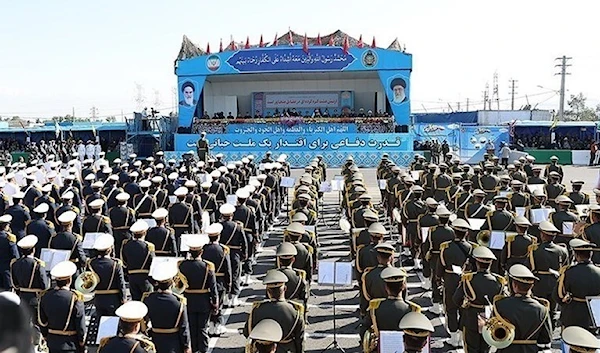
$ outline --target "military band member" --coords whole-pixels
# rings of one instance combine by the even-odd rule
[[[12,232],[16,235],[18,241],[25,236],[25,230],[27,222],[31,220],[29,208],[23,204],[24,192],[18,192],[13,195],[13,205],[8,207],[4,213],[12,216],[11,227]]]
[[[485,308],[489,302],[489,298],[493,298],[504,293],[506,282],[505,278],[490,272],[491,263],[497,259],[490,249],[480,246],[473,249],[472,257],[475,261],[476,268],[474,272],[466,272],[462,274],[460,283],[453,296],[454,303],[460,307],[460,326],[462,327],[464,352],[481,352],[486,353],[490,351],[490,346],[485,342],[478,329],[479,316],[485,313]]]
[[[173,192],[177,199],[178,200],[169,207],[169,211],[168,218],[170,222],[170,226],[172,226],[175,231],[175,237],[177,245],[177,250],[179,250],[181,245],[181,234],[192,233],[193,217],[193,210],[192,206],[186,203],[185,198],[188,193],[188,189],[185,187],[179,187]]]
[[[22,257],[11,260],[10,269],[10,275],[12,286],[20,297],[22,302],[26,304],[31,310],[31,314],[34,315],[37,313],[38,301],[38,297],[41,293],[49,288],[50,284],[46,274],[46,266],[44,262],[38,258],[34,256],[35,247],[39,239],[34,235],[28,235],[21,239],[17,244],[21,251]]]
[[[317,220],[317,212],[308,208],[308,204],[313,198],[307,193],[302,193],[297,196],[299,205],[299,208],[294,209],[290,211],[289,215],[292,217],[297,213],[303,213],[307,216],[308,220],[307,221],[307,225],[315,225]]]
[[[33,209],[34,219],[27,223],[26,230],[27,234],[36,234],[38,242],[37,240],[38,245],[35,250],[35,256],[39,257],[41,252],[41,248],[47,247],[50,240],[56,233],[55,227],[53,223],[46,219],[46,216],[50,210],[49,204],[42,203]]]
[[[239,306],[238,298],[241,291],[240,282],[240,278],[242,271],[242,263],[248,259],[248,246],[247,239],[244,233],[243,226],[233,221],[233,217],[235,210],[235,206],[228,204],[223,204],[219,209],[222,219],[220,223],[223,228],[221,232],[220,243],[230,248],[230,260],[232,268],[232,286],[229,298],[226,298],[225,305],[235,306]]]
[[[466,179],[461,182],[461,189],[456,196],[452,205],[454,211],[459,217],[463,216],[467,205],[473,201],[472,186],[472,181]]]
[[[90,211],[90,215],[86,217],[83,223],[82,230],[83,234],[92,233],[103,233],[112,234],[112,230],[111,221],[109,217],[102,215],[106,213],[102,211],[102,210],[106,202],[102,199],[96,199],[87,204]]]
[[[419,217],[427,213],[427,207],[422,199],[424,189],[420,185],[415,185],[411,187],[413,198],[404,204],[402,211],[402,223],[404,224],[410,245],[410,252],[413,257],[416,270],[417,269],[422,269],[421,261],[418,257],[422,240],[421,235],[418,233]]]
[[[590,204],[590,198],[588,194],[582,192],[581,190],[583,186],[584,181],[577,179],[571,181],[572,187],[572,191],[565,194],[568,198],[569,197],[573,202],[572,208],[573,210],[575,205],[585,205]]]
[[[246,201],[250,196],[249,192],[244,189],[236,190],[237,203],[238,203],[234,212],[233,219],[235,222],[241,224],[245,235],[248,247],[248,255],[247,259],[244,263],[242,273],[245,277],[244,281],[247,285],[249,277],[252,272],[252,260],[255,255],[255,250],[259,243],[258,234],[256,223],[256,214],[251,208],[246,205]]]
[[[560,159],[556,156],[551,156],[550,159],[550,164],[546,166],[545,170],[544,175],[546,178],[553,172],[554,172],[559,175],[558,180],[561,184],[564,176],[564,173],[562,167],[563,166],[558,165],[558,160]]]
[[[501,258],[500,263],[503,272],[507,271],[513,265],[518,263],[530,268],[531,265],[529,260],[532,252],[537,246],[537,238],[528,234],[528,230],[531,225],[528,219],[522,216],[517,216],[514,221],[515,225],[516,235],[511,234],[506,236]]]
[[[97,275],[98,280],[99,280],[94,292],[94,304],[96,308],[96,314],[98,317],[105,316],[115,316],[115,312],[118,307],[125,303],[127,297],[122,260],[110,257],[114,243],[114,237],[109,234],[103,234],[97,238],[94,244],[94,248],[97,252],[96,257],[89,259],[87,265],[87,269]]]
[[[151,178],[152,186],[149,192],[151,194],[155,197],[157,210],[159,208],[167,208],[169,205],[168,192],[160,186],[163,184],[164,177],[159,175],[155,175],[155,176]]]
[[[56,216],[57,222],[61,215],[65,212],[70,211],[75,212],[76,216],[73,222],[73,229],[77,234],[81,233],[82,227],[82,221],[80,216],[81,212],[80,208],[77,207],[73,204],[74,194],[72,190],[70,191],[66,191],[61,197],[62,204],[57,208],[56,212]]]
[[[116,336],[106,337],[101,340],[98,350],[99,353],[149,353],[156,352],[156,347],[148,337],[139,334],[142,322],[148,313],[148,309],[146,305],[139,301],[131,301],[124,304],[117,309],[115,314],[119,317],[119,334]]]
[[[516,213],[516,208],[522,207],[526,207],[530,206],[531,202],[530,198],[530,194],[526,193],[522,191],[523,183],[518,180],[512,180],[511,183],[512,191],[508,193],[507,198],[508,196],[509,202],[509,209]]]
[[[448,329],[451,337],[448,343],[454,347],[460,346],[462,342],[461,335],[459,330],[458,314],[459,306],[454,303],[452,297],[460,281],[460,273],[455,268],[462,268],[462,272],[466,272],[470,267],[469,261],[473,248],[478,245],[468,242],[465,238],[471,227],[467,221],[462,219],[457,219],[452,222],[452,228],[455,234],[454,240],[440,244],[440,252],[439,261],[436,269],[437,273],[437,277],[441,281],[435,285],[443,285],[444,294],[443,299],[447,320]]]
[[[0,285],[0,289],[7,290],[11,290],[11,285],[10,264],[13,259],[19,258],[19,254],[16,243],[17,243],[17,238],[14,234],[10,233],[10,223],[12,219],[11,215],[6,214],[1,216],[0,217]]]
[[[528,177],[527,182],[528,185],[542,185],[546,184],[546,180],[540,177],[540,175],[542,168],[541,166],[533,166],[532,168],[531,166],[532,174],[532,175]]]
[[[509,199],[505,196],[494,196],[493,202],[494,201],[495,211],[489,211],[486,215],[486,219],[481,227],[481,231],[489,231],[487,232],[499,231],[506,232],[515,230],[514,219],[514,215],[505,209]],[[499,261],[495,260],[492,264],[491,271],[497,274],[501,273],[500,270]],[[501,250],[495,250],[491,250],[497,258],[501,256]]]
[[[514,326],[515,337],[511,344],[507,347],[502,349],[497,349],[497,353],[537,352],[550,346],[552,335],[552,329],[550,312],[549,308],[550,304],[547,300],[531,296],[531,290],[536,280],[538,280],[528,268],[519,264],[511,266],[509,272],[510,284],[513,294],[509,297],[505,297],[501,295],[496,296],[493,301],[494,315]]]
[[[552,317],[557,303],[553,299],[552,294],[557,282],[560,269],[569,263],[569,259],[568,252],[565,246],[555,244],[553,240],[560,231],[549,221],[543,221],[539,224],[540,234],[540,243],[530,254],[530,265],[531,270],[538,278],[532,289],[535,296],[543,298],[550,303],[550,310]]]
[[[590,224],[588,224],[584,227],[584,231],[582,235],[582,239],[588,241],[597,245],[600,244],[600,206],[596,204],[597,205],[590,205],[589,213]],[[600,252],[594,251],[592,257],[592,262],[595,264],[600,264]]]
[[[437,201],[432,198],[428,198],[425,202],[427,206],[427,213],[423,215],[419,216],[418,228],[417,233],[421,240],[420,244],[420,248],[418,253],[419,259],[419,267],[422,267],[424,277],[428,279],[431,275],[431,270],[429,262],[425,258],[427,253],[423,251],[424,245],[423,236],[423,232],[439,224],[439,217],[436,213],[439,205]],[[423,261],[421,266],[421,261]]]
[[[77,267],[73,262],[67,261],[59,263],[52,268],[50,274],[56,281],[56,287],[45,292],[40,295],[37,317],[41,332],[47,343],[50,353],[61,352],[85,352],[85,341],[86,330],[84,306],[82,293],[70,289],[72,281],[72,276],[77,272]]]
[[[91,203],[96,200],[100,200],[105,201],[102,203],[101,210],[102,214],[106,214],[107,211],[106,198],[101,192],[102,188],[104,185],[102,181],[97,181],[91,184],[92,194],[85,196],[86,213],[91,214],[89,213],[94,213],[90,206]]]
[[[464,219],[474,218],[481,219],[486,218],[486,214],[491,210],[484,202],[486,194],[483,190],[479,189],[475,189],[473,192],[473,202],[468,203],[466,209],[465,207]]]
[[[192,352],[206,352],[208,348],[208,323],[211,313],[215,313],[218,307],[218,296],[215,272],[215,265],[207,261],[202,258],[202,249],[205,244],[201,237],[192,237],[187,240],[187,244],[190,250],[190,258],[179,263],[179,269],[180,275],[188,285],[184,292],[185,297],[187,300],[187,311],[190,329]]]
[[[158,290],[155,292],[148,292],[143,294],[142,301],[147,307],[148,311],[143,327],[149,320],[151,327],[149,330],[152,341],[156,347],[157,352],[182,353],[191,353],[190,333],[187,312],[186,308],[187,302],[186,298],[181,295],[173,293],[172,289],[174,278],[178,273],[178,268],[175,266],[160,266],[153,273],[153,278],[157,283]]]
[[[388,232],[384,226],[380,222],[372,223],[367,230],[370,236],[370,241],[367,245],[357,248],[357,252],[355,260],[355,266],[356,276],[360,283],[360,281],[365,270],[370,267],[374,267],[378,264],[375,250],[374,249],[377,244],[383,242],[383,238]]]
[[[399,325],[401,321],[408,313],[415,312],[420,312],[421,308],[419,305],[404,299],[402,294],[406,288],[407,273],[404,269],[395,267],[388,266],[383,268],[379,275],[384,286],[385,295],[381,297],[371,299],[368,305],[368,312],[361,330],[360,337],[364,340],[366,331],[371,330],[371,335],[379,336],[380,331],[399,331]],[[371,342],[363,342],[363,347],[369,347]],[[376,352],[376,347],[370,347]]]
[[[433,198],[438,201],[441,201],[446,199],[448,189],[450,188],[453,183],[451,177],[447,174],[448,166],[446,163],[443,162],[439,164],[440,171],[433,179]]]
[[[405,353],[421,353],[423,348],[428,344],[430,335],[434,332],[433,326],[427,317],[422,313],[413,311],[406,314],[400,322],[399,329],[404,332],[403,338],[405,350]]]
[[[369,209],[361,215],[364,223],[364,227],[360,228],[353,228],[352,240],[351,245],[352,245],[351,252],[352,257],[355,258],[357,252],[359,248],[369,244],[370,242],[370,235],[368,229],[372,224],[377,222],[379,218],[377,213]],[[314,260],[313,263],[317,263]]]
[[[285,274],[279,271],[269,271],[263,279],[263,284],[267,285],[267,290],[269,299],[254,303],[243,330],[244,337],[248,337],[258,323],[266,319],[271,319],[279,323],[283,331],[282,338],[277,346],[276,353],[283,353],[287,352],[296,353],[300,353],[304,351],[304,330],[305,326],[304,317],[304,308],[302,304],[286,300],[284,296],[286,284],[288,280]]]
[[[574,326],[564,328],[561,334],[562,339],[569,347],[569,351],[564,353],[583,353],[594,352],[600,349],[600,340],[587,330],[580,327]]]
[[[484,164],[484,173],[479,179],[479,183],[482,189],[486,194],[484,201],[486,203],[492,200],[497,194],[497,190],[500,184],[500,180],[494,173],[494,167],[493,163],[488,162]]]
[[[550,172],[548,179],[548,184],[544,186],[544,190],[548,197],[548,205],[552,207],[556,207],[556,203],[555,199],[560,195],[565,194],[566,188],[561,184],[557,181],[560,179],[560,175],[556,172]]]
[[[288,279],[285,292],[285,299],[290,300],[295,300],[302,303],[306,309],[308,297],[308,284],[306,281],[306,272],[300,269],[296,269],[292,267],[298,252],[295,246],[287,241],[279,245],[276,250],[277,262],[277,267],[275,270],[279,271],[285,274]]]
[[[123,242],[126,240],[131,239],[130,227],[136,222],[135,211],[131,208],[127,206],[128,200],[130,199],[130,195],[124,192],[120,192],[115,197],[117,205],[109,210],[108,213],[113,229],[113,235],[115,239],[115,257],[121,258],[121,253]]]
[[[168,214],[168,211],[164,208],[159,208],[152,213],[152,218],[154,218],[157,225],[149,229],[145,240],[153,244],[154,244],[156,256],[169,256],[174,257],[178,254],[180,249],[177,248],[174,229],[166,226]]]
[[[207,227],[205,231],[209,238],[209,243],[204,245],[202,255],[205,260],[215,265],[215,270],[216,284],[218,296],[218,305],[215,311],[211,312],[208,332],[212,335],[220,335],[225,332],[224,321],[222,311],[225,299],[231,291],[232,285],[232,272],[230,254],[230,248],[219,243],[220,237],[223,227],[220,223],[213,223]]]
[[[132,207],[136,212],[136,216],[139,218],[151,218],[151,214],[156,210],[156,200],[154,196],[149,193],[149,189],[152,183],[148,180],[142,180],[139,184],[140,189],[141,193],[133,196],[133,200]]]
[[[78,234],[73,232],[73,228],[74,222],[77,216],[75,212],[71,211],[66,211],[59,216],[58,220],[62,228],[49,241],[48,247],[52,249],[63,250],[67,250],[71,251],[70,261],[76,264],[78,270],[84,266],[87,260],[87,257],[84,252],[82,246],[83,238]]]
[[[24,188],[24,192],[23,203],[27,208],[32,209],[34,206],[34,200],[42,195],[41,191],[38,187],[38,183],[36,182],[36,178],[35,174],[28,174],[25,179],[26,180],[26,184]]]
[[[556,199],[556,212],[550,213],[549,218],[550,220],[559,231],[559,233],[556,237],[555,242],[558,244],[563,244],[568,245],[569,240],[575,237],[574,230],[573,232],[574,225],[578,220],[578,216],[572,212],[568,211],[573,202],[571,199],[564,195],[559,195]],[[564,226],[565,222],[569,222],[571,225],[571,234],[566,234],[565,231],[566,230]],[[547,197],[550,199],[550,196]]]
[[[210,218],[211,222],[215,222],[218,218],[218,209],[215,197],[215,195],[209,192],[211,183],[207,181],[208,182],[204,182],[200,185],[202,190],[199,194],[201,209],[209,213]]]
[[[573,252],[576,263],[569,266],[561,268],[557,286],[553,294],[553,299],[560,305],[561,311],[560,318],[562,326],[578,326],[592,331],[596,326],[588,308],[587,297],[595,297],[600,295],[600,268],[594,265],[591,260],[592,252],[597,250],[597,246],[582,239],[572,239],[569,244]]]
[[[365,269],[362,275],[361,282],[360,311],[361,317],[364,317],[367,312],[371,300],[379,298],[385,298],[387,295],[384,282],[381,276],[383,270],[392,266],[394,251],[394,247],[388,243],[379,243],[374,248],[378,264],[373,267],[369,267]],[[370,326],[367,326],[362,328],[365,329]]]
[[[150,292],[152,288],[149,277],[149,270],[154,257],[154,245],[144,240],[148,229],[148,224],[142,220],[137,220],[130,228],[133,238],[129,240],[124,240],[121,255],[121,259],[127,270],[132,300],[140,300],[144,292]]]
[[[396,187],[401,184],[400,173],[400,169],[398,166],[394,166],[391,168],[392,174],[391,178],[387,180],[386,187],[387,208],[388,216],[391,218],[393,208],[394,208],[397,203],[396,197],[397,193]]]
[[[283,332],[281,326],[277,321],[270,319],[263,319],[254,326],[248,337],[250,341],[250,350],[246,350],[247,353],[275,353],[277,349],[277,345],[283,337]]]
[[[303,225],[299,223],[291,223],[286,229],[284,235],[288,237],[290,243],[296,247],[297,251],[297,255],[295,256],[295,260],[292,265],[293,268],[303,270],[306,274],[306,280],[308,284],[311,284],[314,265],[312,261],[313,257],[312,256],[314,249],[309,245],[301,243],[300,240],[306,232]]]

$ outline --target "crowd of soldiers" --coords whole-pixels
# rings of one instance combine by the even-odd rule
[[[142,159],[133,154],[110,163],[103,158],[79,160],[77,154],[64,164],[50,154],[37,160],[0,167],[0,289],[17,294],[16,300],[29,308],[40,337],[38,348],[54,352],[84,352],[86,348],[86,305],[94,317],[119,316],[119,334],[101,339],[99,352],[207,352],[209,337],[225,333],[223,308],[238,306],[241,287],[248,284],[262,240],[266,238],[285,202],[289,217],[282,243],[277,246],[275,267],[264,276],[265,300],[254,302],[243,330],[250,352],[303,352],[310,286],[317,267],[319,244],[317,226],[327,167],[320,155],[309,163],[295,185],[289,185],[290,169],[284,154],[274,160],[270,152],[259,162],[251,154],[238,161],[225,161],[221,154],[198,161],[190,151],[179,160],[165,160],[163,151]],[[563,338],[573,351],[589,351],[600,348],[586,298],[600,295],[600,270],[594,264],[599,262],[596,244],[600,244],[600,206],[590,204],[589,197],[580,191],[584,182],[573,179],[571,192],[561,184],[564,173],[555,156],[545,170],[530,156],[501,168],[496,157],[489,155],[477,166],[462,165],[449,154],[439,165],[429,164],[418,154],[405,172],[385,155],[377,169],[382,205],[374,205],[363,174],[350,156],[344,164],[340,227],[350,235],[350,250],[360,291],[359,311],[364,352],[378,350],[380,331],[402,331],[405,352],[421,352],[434,328],[418,305],[407,300],[408,265],[425,276],[424,289],[432,291],[432,313],[445,315],[450,347],[464,346],[467,352],[488,352],[493,345],[500,352],[534,352],[550,349],[553,327],[563,327]],[[48,249],[68,251],[69,259],[48,268],[41,258]],[[396,233],[401,237],[397,243],[383,241]]]

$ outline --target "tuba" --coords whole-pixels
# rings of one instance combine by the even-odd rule
[[[478,245],[482,246],[489,247],[489,245],[491,237],[490,231],[486,230],[483,230],[478,233],[476,238]]]
[[[489,345],[498,349],[502,349],[508,347],[513,341],[515,337],[515,326],[504,320],[496,316],[489,319],[485,324],[482,330],[482,335],[484,339]]]
[[[183,295],[184,292],[189,286],[187,278],[181,272],[177,272],[179,273],[174,277],[173,281],[172,290],[175,294]]]
[[[75,281],[75,289],[85,295],[93,293],[95,289],[99,282],[99,278],[97,274],[91,271],[85,271],[78,276]]]
[[[398,208],[394,208],[392,211],[392,214],[393,220],[395,224],[399,224],[402,222],[402,218],[400,212]]]
[[[338,223],[341,230],[345,233],[349,233],[351,228],[351,224],[349,222],[346,218],[341,218]]]
[[[370,329],[366,331],[363,337],[362,345],[363,351],[365,353],[374,353],[378,352],[378,337],[376,333],[370,327]]]

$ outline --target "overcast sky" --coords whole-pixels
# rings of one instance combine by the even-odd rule
[[[413,56],[412,91],[412,111],[442,111],[450,103],[455,110],[459,101],[463,110],[468,97],[471,110],[482,108],[482,93],[487,81],[491,87],[494,72],[498,72],[501,108],[510,108],[509,79],[518,79],[516,107],[524,105],[528,94],[530,104],[547,109],[557,109],[558,97],[554,91],[561,86],[554,58],[564,55],[574,57],[567,81],[568,94],[583,92],[591,106],[600,103],[600,93],[595,86],[600,79],[597,16],[600,5],[592,1],[574,0],[569,2],[552,0],[456,1],[431,0],[419,1],[348,0],[344,1],[280,1],[272,0],[250,1],[233,0],[228,2],[193,0],[168,1],[44,1],[40,0],[20,1],[0,0],[0,115],[41,116],[66,115],[74,108],[77,116],[90,116],[90,107],[97,107],[99,116],[128,114],[135,109],[135,82],[143,86],[148,106],[154,106],[157,91],[162,112],[168,112],[173,105],[173,88],[177,82],[172,67],[184,34],[204,49],[209,41],[214,52],[221,38],[228,43],[230,36],[241,42],[249,35],[253,43],[262,35],[270,42],[276,33],[283,34],[288,29],[314,36],[340,29],[355,37],[361,34],[368,44],[375,35],[378,46],[385,47],[397,37]]]

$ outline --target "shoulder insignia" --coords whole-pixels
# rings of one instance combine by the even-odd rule
[[[142,302],[152,294],[154,292],[144,292],[142,296],[140,301],[142,301]]]
[[[25,225],[27,226],[34,221],[32,220],[34,219],[26,221]]]
[[[499,283],[504,286],[508,284],[507,278],[503,276],[496,274],[493,273],[493,274],[496,278]]]
[[[304,305],[298,302],[291,300],[287,301],[295,308],[302,317],[304,316],[304,309],[305,311]]]
[[[74,209],[72,210],[78,214],[80,213],[80,211],[78,207],[74,206],[72,208]]]
[[[175,293],[172,294],[184,305],[187,305],[187,298],[182,295]]]
[[[117,258],[112,258],[113,262],[114,260],[118,265],[123,266],[123,263],[121,259]]]
[[[511,234],[509,235],[507,235],[506,238],[506,242],[513,242],[515,240],[516,236],[517,235]]]
[[[106,345],[114,336],[110,337],[105,337],[101,338],[99,345],[99,349],[100,349]]]
[[[493,216],[494,211],[487,211],[486,213],[486,217],[490,217]]]
[[[475,248],[480,246],[479,244],[474,242],[468,241],[469,244],[473,246],[473,248]]]
[[[498,294],[494,296],[493,301],[494,304],[498,301],[504,298],[505,298],[505,296],[501,294]]]
[[[82,240],[83,242],[83,237],[79,234],[73,233],[77,240],[81,242]]]
[[[210,262],[211,261],[204,260],[205,263],[206,261],[207,267],[209,270],[214,272],[215,271],[215,267],[214,263]]]
[[[547,300],[543,298],[539,297],[533,296],[533,298],[540,302],[543,305],[548,309],[550,308],[550,302]]]
[[[8,233],[7,236],[7,240],[8,238],[9,242],[16,243],[17,239],[15,235],[11,233]]]
[[[10,265],[11,267],[18,259],[17,258],[13,258],[12,260],[11,258]]]
[[[451,242],[452,241],[446,241],[448,242],[444,242],[440,244],[440,250],[442,250],[447,249]]]
[[[29,208],[27,206],[23,205],[22,207],[23,207],[25,211],[30,212]]]
[[[228,254],[230,253],[230,249],[229,246],[225,245],[222,245],[224,254]]]
[[[51,229],[54,229],[55,227],[53,223],[47,220],[46,221],[47,226]]]
[[[306,271],[304,270],[298,269],[294,269],[294,270],[297,274],[302,280],[306,280]]]
[[[49,197],[48,199],[50,203],[55,203],[55,199],[53,197]]]
[[[135,339],[140,342],[141,342],[144,350],[148,352],[156,352],[156,348],[153,342],[150,340],[144,337],[138,336],[136,336]]]
[[[369,301],[369,304],[368,311],[378,309],[381,303],[382,302],[387,299],[384,298],[377,298]]]
[[[111,219],[109,217],[105,216],[103,216],[103,221],[107,224],[111,224]]]
[[[461,279],[463,281],[471,281],[473,277],[473,273],[471,272],[467,272],[462,274]]]
[[[408,303],[410,307],[413,312],[421,312],[421,306],[411,301],[407,300],[406,299],[407,305]]]
[[[84,295],[80,292],[76,290],[72,289],[71,290],[71,291],[75,296],[78,301],[82,301],[83,303],[84,299]]]
[[[150,252],[154,252],[155,250],[155,245],[153,243],[147,242],[146,242],[148,249]]]

